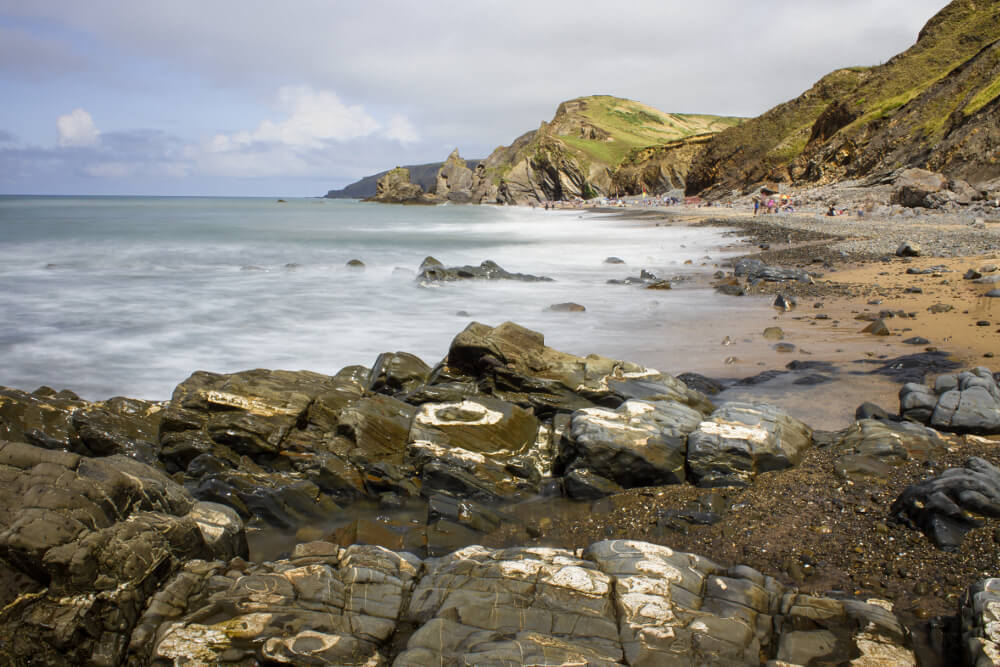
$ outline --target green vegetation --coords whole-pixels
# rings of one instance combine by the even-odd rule
[[[640,102],[602,95],[574,99],[560,105],[560,112],[552,121],[551,130],[562,142],[583,156],[614,169],[634,149],[664,144],[693,135],[717,132],[741,123],[743,118],[690,114],[668,114]],[[597,134],[599,138],[591,138],[591,134]],[[590,133],[592,127],[597,131]]]
[[[963,110],[964,114],[968,116],[976,113],[999,96],[1000,96],[1000,74],[995,79],[972,98]]]
[[[828,179],[878,168],[882,160],[898,161],[901,157],[893,151],[902,151],[917,160],[927,160],[927,146],[932,147],[956,129],[955,114],[961,110],[967,118],[1000,97],[1000,78],[996,74],[1000,52],[994,44],[1000,36],[1000,3],[971,0],[953,0],[927,23],[912,48],[875,67],[847,67],[831,73],[815,84],[809,91],[735,128],[716,135],[692,165],[687,182],[690,193],[717,187],[720,192],[768,179],[777,169],[786,170],[804,151],[835,166],[824,171]],[[811,128],[833,102],[844,108],[843,121],[853,118],[846,126],[827,125],[824,142],[808,143]],[[852,161],[842,163],[839,145],[854,145]],[[978,159],[971,153],[960,159],[973,162]],[[836,115],[827,118],[836,123]]]

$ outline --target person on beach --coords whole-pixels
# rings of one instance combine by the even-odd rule
[[[761,204],[760,197],[755,194],[752,199],[753,205],[754,216],[757,216]]]

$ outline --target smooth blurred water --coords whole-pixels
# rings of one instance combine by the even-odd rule
[[[638,274],[640,267],[668,276],[698,270],[683,261],[709,255],[718,260],[719,230],[653,226],[582,212],[465,206],[400,207],[339,200],[303,199],[279,203],[272,199],[51,197],[3,197],[0,207],[0,384],[30,390],[42,384],[73,390],[90,400],[120,395],[164,400],[177,384],[197,369],[228,372],[257,367],[303,369],[332,374],[348,364],[370,365],[381,351],[411,351],[433,365],[444,355],[453,336],[474,320],[496,325],[508,319],[545,333],[548,344],[577,354],[598,353],[672,370],[691,369],[699,340],[691,325],[739,315],[731,299],[681,285],[667,292],[608,285],[606,280]],[[450,266],[492,259],[508,270],[554,277],[555,283],[466,282],[421,289],[412,274],[428,254]],[[586,313],[546,313],[548,305],[570,300],[586,305]],[[344,263],[357,257],[367,265],[364,271],[348,269]],[[629,266],[603,264],[610,254],[624,258]]]

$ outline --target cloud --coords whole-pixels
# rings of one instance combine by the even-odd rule
[[[58,133],[58,145],[62,147],[85,147],[97,145],[100,138],[100,133],[96,127],[90,114],[82,108],[77,108],[70,113],[58,117],[56,122]]]
[[[409,120],[404,116],[396,114],[389,119],[388,126],[384,133],[387,138],[392,139],[404,144],[416,142],[420,140],[420,136]]]
[[[306,86],[284,86],[278,92],[279,108],[287,114],[286,118],[277,122],[265,120],[252,132],[241,132],[228,137],[221,135],[214,141],[221,146],[247,145],[259,142],[281,144],[294,148],[321,148],[327,141],[342,141],[369,135],[379,128],[379,123],[359,105],[349,106],[342,103],[335,93],[324,90],[315,90]]]
[[[0,25],[0,72],[13,78],[34,81],[40,78],[61,77],[81,71],[89,65],[89,58],[79,52],[70,45],[53,38],[34,34],[24,29],[19,29]]]
[[[47,0],[43,2],[0,0],[0,17],[16,34],[0,33],[0,74],[20,83],[31,79],[12,70],[36,66],[67,81],[47,76],[24,86],[0,121],[24,142],[41,141],[29,119],[55,115],[43,105],[82,106],[97,116],[104,131],[90,148],[107,147],[111,127],[158,127],[184,139],[162,162],[206,183],[208,174],[238,174],[253,178],[330,178],[330,187],[344,185],[333,174],[375,172],[392,164],[439,161],[456,145],[467,158],[481,157],[552,117],[559,101],[600,92],[639,100],[666,111],[754,115],[800,94],[827,73],[842,66],[877,64],[913,44],[920,28],[947,0],[767,0],[757,3],[722,0],[711,3],[624,1],[609,11],[606,3],[589,0],[479,2],[372,0],[361,4],[305,0],[285,5],[254,0],[175,0],[159,3],[123,3],[118,0]],[[66,70],[73,78],[58,74],[59,63],[78,53],[87,56]]]
[[[255,129],[216,134],[204,142],[186,147],[185,154],[195,170],[247,177],[312,173],[327,166],[334,155],[348,143],[363,139],[387,139],[406,144],[417,142],[420,134],[403,114],[393,114],[384,126],[362,106],[345,104],[334,92],[300,85],[280,87],[277,94],[277,107],[285,116],[279,120],[263,120]]]

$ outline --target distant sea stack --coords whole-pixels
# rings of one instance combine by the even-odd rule
[[[367,199],[376,195],[377,181],[390,172],[386,170],[363,178],[340,189],[330,190],[325,194],[323,198],[336,199]],[[410,182],[418,185],[425,191],[433,191],[437,183],[438,172],[445,165],[444,161],[426,164],[414,165],[403,165],[410,173]],[[480,160],[465,160],[466,166],[473,171]]]
[[[364,200],[383,203],[414,204],[433,204],[438,203],[437,198],[430,194],[426,193],[420,185],[411,182],[409,169],[403,167],[396,167],[385,174],[377,183],[375,195]]]

